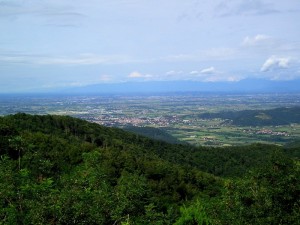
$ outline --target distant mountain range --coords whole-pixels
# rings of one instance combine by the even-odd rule
[[[91,94],[96,93],[159,93],[182,92],[215,92],[238,93],[279,93],[296,92],[300,92],[300,80],[286,81],[274,81],[259,79],[248,79],[237,82],[208,82],[186,81],[162,81],[140,82],[109,83],[103,84],[98,84],[79,87],[75,87],[59,90],[59,92],[66,93],[82,94],[83,93]]]

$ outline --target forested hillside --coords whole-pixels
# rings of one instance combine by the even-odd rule
[[[23,114],[0,117],[0,224],[175,224],[179,225],[188,224],[300,224],[300,179],[299,161],[300,149],[297,144],[288,149],[270,145],[256,145],[225,148],[213,148],[195,147],[183,144],[173,144],[151,139],[115,128],[109,128],[70,117],[62,116],[35,116]]]
[[[144,136],[157,140],[163,141],[174,144],[180,144],[180,143],[184,144],[184,142],[180,141],[176,138],[171,135],[162,129],[161,128],[147,127],[129,126],[127,126],[123,128],[124,130],[132,132]]]
[[[200,115],[200,118],[207,119],[218,118],[230,120],[232,121],[232,124],[240,126],[266,126],[273,125],[271,126],[282,125],[287,125],[293,123],[300,123],[300,107],[285,107],[281,108],[278,108],[266,110],[253,110],[231,111],[227,111],[216,113],[204,113]]]

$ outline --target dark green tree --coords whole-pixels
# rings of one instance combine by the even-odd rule
[[[267,166],[250,172],[246,179],[240,179],[236,181],[227,181],[225,184],[225,195],[222,204],[223,208],[219,212],[223,220],[222,224],[300,224],[300,173],[299,166],[294,161],[277,150],[271,157]]]
[[[18,169],[21,170],[21,154],[24,149],[24,144],[23,140],[21,136],[16,136],[14,137],[10,139],[9,138],[10,147],[16,151],[17,152],[18,162]]]

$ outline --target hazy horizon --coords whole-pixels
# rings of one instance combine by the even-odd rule
[[[178,1],[113,0],[109,1],[93,0],[89,1],[53,0],[27,0],[0,0],[0,24],[2,32],[0,39],[0,93],[32,92],[70,89],[96,85],[134,83],[138,86],[147,82],[199,82],[212,89],[223,83],[224,89],[241,84],[237,89],[243,89],[248,81],[255,80],[275,82],[274,90],[279,87],[288,90],[298,90],[293,81],[300,83],[300,31],[299,27],[300,13],[300,2],[296,0],[279,1],[261,0],[237,0],[227,1],[223,0],[209,1],[192,0]]]

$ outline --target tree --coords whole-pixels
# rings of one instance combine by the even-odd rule
[[[184,204],[180,209],[181,215],[174,225],[207,225],[212,224],[211,221],[208,216],[204,207],[201,203],[199,199],[188,207],[187,208]]]
[[[10,147],[11,147],[16,151],[18,156],[17,155],[18,159],[18,167],[20,171],[21,169],[21,151],[23,151],[24,147],[24,145],[23,140],[21,136],[16,136],[14,137],[10,139],[9,138]]]
[[[271,156],[269,164],[262,168],[253,171],[249,173],[246,179],[234,181],[227,181],[225,184],[225,195],[222,204],[223,208],[220,210],[223,217],[224,224],[300,224],[300,179],[300,172],[299,167],[294,161],[278,151],[275,151]]]
[[[128,215],[136,216],[144,214],[144,206],[147,199],[147,186],[145,177],[137,174],[132,174],[124,171],[121,176],[118,180],[118,184],[115,188],[114,195],[115,208],[114,208],[112,213],[112,217],[118,220]]]

